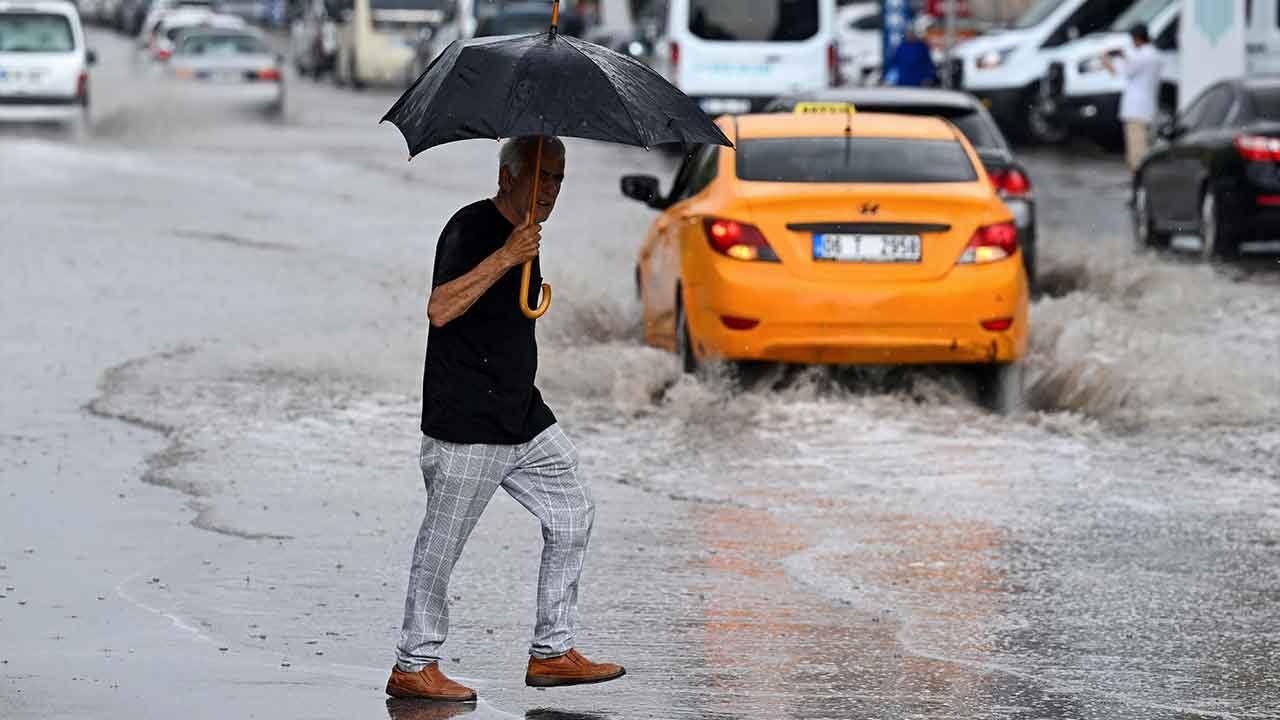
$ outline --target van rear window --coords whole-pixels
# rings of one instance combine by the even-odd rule
[[[745,181],[810,183],[926,183],[969,182],[977,180],[975,168],[961,144],[952,140],[933,140],[851,137],[743,139],[737,146],[736,173],[738,178]]]
[[[803,41],[815,36],[819,29],[819,0],[690,0],[689,31],[701,39],[715,41],[770,42]]]
[[[74,36],[69,22],[65,15],[46,13],[7,13],[0,13],[0,52],[19,53],[28,53],[69,52],[75,49]]]

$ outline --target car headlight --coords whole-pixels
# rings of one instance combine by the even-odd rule
[[[976,65],[978,69],[993,69],[1001,67],[1015,50],[1014,46],[997,50],[991,50],[979,55],[976,61]]]
[[[1102,56],[1095,56],[1079,62],[1077,69],[1079,74],[1083,75],[1103,71],[1105,67]]]

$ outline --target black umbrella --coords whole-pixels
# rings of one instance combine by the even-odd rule
[[[485,37],[453,42],[399,99],[382,119],[394,123],[405,137],[411,157],[433,146],[464,139],[560,136],[592,139],[646,147],[669,143],[733,145],[696,103],[643,63],[600,46],[557,33],[559,0],[554,1],[549,32],[536,35]],[[551,287],[544,284],[542,304],[536,309],[526,306],[532,263],[524,263],[520,304],[525,316],[538,318],[549,308]],[[537,194],[541,155],[540,140],[534,170],[533,197]],[[533,222],[535,204],[531,200],[528,221]]]

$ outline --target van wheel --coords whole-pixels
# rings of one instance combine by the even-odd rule
[[[1043,144],[1055,145],[1065,143],[1069,138],[1069,132],[1066,127],[1057,123],[1045,113],[1039,101],[1040,92],[1038,86],[1032,88],[1024,97],[1027,115],[1025,121],[1026,133],[1029,138],[1035,142]]]
[[[998,415],[1010,415],[1025,408],[1024,384],[1025,380],[1025,366],[1020,362],[1014,362],[980,366],[977,370],[977,386],[979,403],[985,408]]]

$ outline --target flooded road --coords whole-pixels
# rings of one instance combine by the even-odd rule
[[[522,685],[540,545],[536,521],[503,495],[494,499],[455,572],[448,672],[480,690],[474,718],[1280,718],[1280,267],[1273,258],[1214,268],[1171,254],[1137,254],[1126,232],[1123,168],[1117,159],[1041,150],[1025,158],[1037,184],[1045,294],[1033,303],[1028,412],[1003,418],[978,410],[963,376],[926,370],[888,381],[881,374],[782,369],[745,386],[720,376],[679,378],[673,357],[642,346],[630,273],[651,212],[617,193],[621,173],[674,171],[662,154],[571,141],[560,210],[544,231],[544,268],[557,303],[539,326],[542,392],[578,445],[599,506],[583,589],[581,650],[628,665],[628,677],[610,685],[538,692]],[[393,92],[351,93],[296,80],[284,122],[183,97],[130,69],[123,40],[94,34],[103,62],[95,81],[95,133],[81,143],[28,130],[0,135],[0,223],[5,229],[0,354],[6,367],[0,445],[0,717],[452,717],[453,709],[386,704],[382,692],[398,632],[408,561],[424,497],[416,460],[425,296],[435,236],[454,209],[493,191],[497,148],[483,140],[433,150],[409,164],[396,129],[376,124]]]

